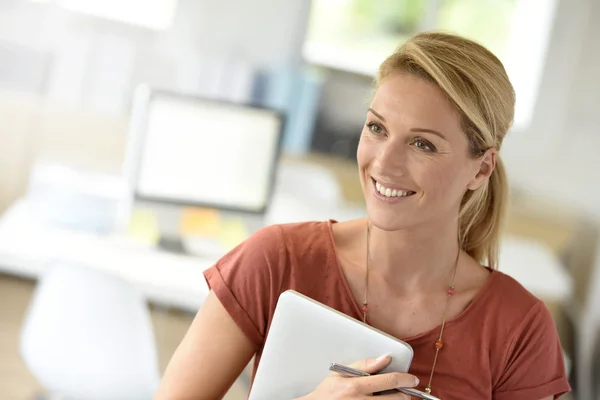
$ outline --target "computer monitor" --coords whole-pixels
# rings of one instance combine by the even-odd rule
[[[154,90],[144,85],[136,89],[127,155],[129,174],[135,200],[165,203],[186,206],[199,206],[224,210],[258,214],[265,212],[272,194],[283,129],[283,117],[278,111],[258,106],[232,103],[161,90]]]

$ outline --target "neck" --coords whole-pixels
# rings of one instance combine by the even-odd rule
[[[371,225],[370,230],[370,258],[369,267],[370,273],[378,275],[386,282],[396,288],[401,288],[406,293],[439,288],[442,284],[445,288],[449,285],[456,262],[459,249],[457,234],[458,230],[458,221],[429,227],[409,228],[393,232],[385,231]]]

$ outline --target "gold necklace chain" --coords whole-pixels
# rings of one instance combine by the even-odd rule
[[[432,389],[432,382],[436,365],[438,360],[439,351],[445,346],[442,340],[450,301],[450,298],[454,295],[455,291],[454,283],[455,283],[456,274],[460,252],[460,246],[459,246],[453,270],[453,274],[450,286],[447,292],[447,296],[440,332],[437,340],[434,345],[436,349],[432,366],[428,383],[424,390],[430,394]],[[370,248],[370,224],[367,222],[366,238],[365,285],[364,300],[361,309],[363,313],[363,322],[367,324],[368,304],[368,286],[369,270]]]

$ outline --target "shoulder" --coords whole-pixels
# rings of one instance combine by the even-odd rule
[[[475,320],[479,322],[474,329],[480,329],[481,337],[490,349],[490,353],[496,373],[501,373],[501,369],[519,337],[532,330],[551,328],[552,332],[556,330],[549,312],[544,303],[513,278],[501,272],[494,270],[491,274],[487,283],[482,289],[475,300],[471,321]]]
[[[490,325],[493,331],[488,336],[498,345],[496,362],[493,366],[496,378],[494,384],[498,398],[513,398],[518,393],[525,394],[524,388],[520,386],[523,380],[539,384],[539,388],[528,393],[527,398],[539,398],[555,393],[569,390],[565,377],[564,362],[559,337],[551,314],[545,304],[513,278],[498,271],[493,271],[493,285],[489,288],[491,296],[487,304],[486,318],[495,320]]]
[[[216,264],[220,267],[238,265],[249,273],[264,273],[270,275],[266,270],[285,269],[291,264],[295,265],[303,258],[316,256],[325,253],[329,247],[331,232],[331,223],[327,221],[307,222],[271,225],[259,229],[244,241],[221,258]]]
[[[490,284],[487,288],[487,292],[484,295],[488,298],[484,302],[484,320],[491,322],[491,326],[495,326],[496,332],[504,336],[505,339],[513,338],[525,330],[532,328],[531,321],[536,321],[546,327],[550,327],[554,329],[553,321],[547,308],[543,302],[512,277],[501,272],[493,270]]]
[[[280,229],[284,239],[293,241],[300,239],[304,241],[308,239],[311,241],[316,238],[321,239],[325,236],[330,236],[332,221],[308,221],[310,222],[291,223],[275,225],[270,228],[275,229]]]
[[[535,330],[542,332],[554,332],[556,329],[550,312],[545,303],[525,288],[513,278],[496,270],[496,286],[494,289],[498,297],[498,301],[502,303],[502,307],[498,308],[504,318],[511,320],[513,323],[513,331],[512,338],[513,342],[517,339],[519,335],[527,335],[531,333]]]
[[[526,314],[531,308],[542,302],[519,282],[510,276],[499,271],[495,270],[492,273],[493,284],[491,288],[492,297],[497,301],[501,301],[504,305],[502,308],[504,311],[520,315]]]
[[[327,221],[310,221],[308,222],[289,223],[281,224],[275,224],[263,227],[257,230],[248,237],[242,244],[248,243],[269,245],[274,244],[285,244],[296,241],[300,239],[314,238],[316,236],[322,236],[327,235],[330,230],[331,222]]]
[[[250,236],[242,245],[244,247],[258,248],[267,253],[276,253],[280,250],[284,249],[287,253],[302,253],[309,250],[317,245],[322,245],[330,239],[331,233],[331,222],[327,221],[312,221],[310,222],[292,223],[271,225],[260,229]]]
[[[494,269],[488,277],[487,281],[480,289],[469,307],[470,312],[463,314],[469,317],[464,319],[466,325],[461,325],[468,329],[474,328],[479,329],[482,339],[489,341],[489,345],[492,347],[495,359],[505,352],[512,337],[525,326],[526,321],[534,317],[536,313],[546,313],[547,309],[542,301],[535,296],[513,278]],[[477,321],[477,325],[471,326],[472,321]]]

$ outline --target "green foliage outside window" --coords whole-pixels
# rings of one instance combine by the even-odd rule
[[[432,0],[313,0],[313,6],[306,43],[325,52],[339,52],[333,58],[337,58],[341,68],[346,61],[351,70],[350,64],[376,65],[404,40],[423,26],[423,19]],[[502,58],[505,53],[515,6],[518,0],[439,0],[435,28],[464,35],[480,42],[488,47]]]

